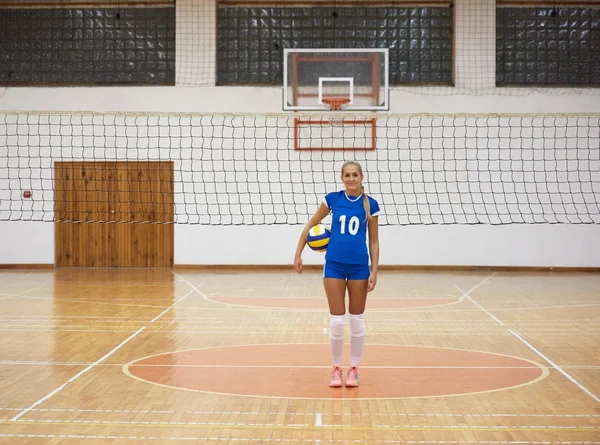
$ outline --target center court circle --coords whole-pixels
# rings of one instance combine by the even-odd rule
[[[360,369],[360,388],[329,388],[327,384],[332,370],[328,364],[329,344],[277,344],[222,347],[187,350],[160,354],[136,360],[125,365],[123,369],[126,374],[141,381],[175,389],[246,396],[298,398],[338,398],[359,399],[429,397],[458,395],[500,390],[537,382],[548,375],[548,369],[538,363],[515,357],[479,351],[416,346],[368,345]]]

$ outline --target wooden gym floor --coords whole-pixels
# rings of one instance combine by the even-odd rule
[[[600,274],[584,273],[450,272],[381,272],[377,289],[370,295],[367,310],[367,340],[358,389],[328,389],[330,370],[328,355],[328,318],[319,271],[287,272],[59,269],[19,271],[0,270],[0,444],[277,444],[302,445],[353,444],[600,444]]]

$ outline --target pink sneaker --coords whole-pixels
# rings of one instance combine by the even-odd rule
[[[359,385],[358,372],[357,367],[351,367],[348,372],[347,376],[346,383],[345,382],[346,387],[358,387]]]
[[[343,373],[341,367],[337,366],[334,366],[331,378],[329,384],[330,387],[342,387],[343,382],[342,381],[342,377]]]

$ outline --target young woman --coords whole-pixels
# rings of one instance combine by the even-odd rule
[[[301,255],[305,245],[308,231],[331,213],[332,217],[331,236],[325,256],[323,279],[325,292],[328,300],[330,315],[330,326],[329,333],[331,358],[334,365],[329,387],[342,387],[343,374],[341,366],[344,341],[345,317],[345,295],[347,289],[349,298],[349,321],[351,336],[350,349],[351,357],[345,384],[348,388],[359,386],[358,368],[365,344],[365,326],[364,315],[367,293],[376,287],[379,258],[378,223],[379,206],[376,200],[366,195],[362,184],[363,174],[360,164],[354,161],[348,161],[341,168],[341,179],[346,189],[326,195],[321,205],[305,226],[300,236],[294,259],[294,268],[298,273],[302,273],[302,262]],[[369,269],[369,253],[372,267]],[[367,251],[367,233],[369,249]]]

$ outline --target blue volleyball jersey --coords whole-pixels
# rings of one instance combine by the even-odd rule
[[[347,196],[345,190],[333,192],[326,195],[323,201],[332,213],[331,236],[324,259],[348,264],[369,264],[369,258],[367,244],[367,232],[368,224],[362,196],[356,197]],[[377,216],[380,212],[378,202],[369,196],[371,216]]]

